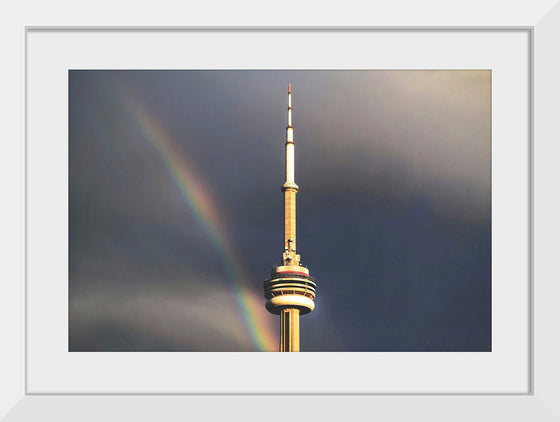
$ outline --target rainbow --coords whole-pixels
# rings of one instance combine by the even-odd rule
[[[227,284],[234,297],[234,301],[241,312],[244,324],[253,343],[261,351],[277,351],[277,340],[275,334],[263,323],[264,305],[249,294],[249,289],[245,287],[244,280],[248,280],[225,229],[219,211],[210,192],[198,175],[193,166],[175,146],[172,140],[160,123],[143,109],[135,98],[134,101],[127,101],[126,107],[130,114],[130,118],[163,163],[171,179],[177,188],[186,205],[193,211],[221,259],[226,273]]]

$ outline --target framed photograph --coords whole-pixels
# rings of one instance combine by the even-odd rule
[[[258,396],[255,414],[266,410],[279,398],[293,400],[293,411],[316,417],[316,406],[341,412],[348,406],[402,420],[418,417],[442,420],[458,414],[466,418],[557,420],[555,342],[543,332],[554,332],[555,294],[544,258],[549,256],[554,231],[546,228],[554,206],[534,210],[534,176],[553,181],[552,153],[542,155],[542,168],[532,150],[557,130],[550,106],[557,90],[554,45],[560,14],[559,6],[527,26],[345,27],[25,27],[25,139],[25,269],[13,287],[12,313],[25,315],[12,343],[11,376],[4,377],[6,420],[20,420],[51,412],[72,420],[85,411],[96,419],[109,412],[116,418],[182,414],[186,408],[219,416],[218,401],[241,413],[251,396]],[[289,143],[295,144],[298,212],[298,251],[313,277],[291,278],[318,290],[292,306],[302,312],[301,325],[301,353],[277,353],[284,328],[275,309],[289,306],[268,293],[284,283],[279,269],[301,259],[287,228],[284,245],[275,241],[290,223],[288,193],[294,180]],[[535,234],[542,234],[542,256],[533,257]],[[258,272],[269,255],[272,266]]]

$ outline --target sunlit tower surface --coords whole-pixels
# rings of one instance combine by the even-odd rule
[[[314,300],[316,292],[316,284],[314,279],[310,276],[307,268],[300,265],[300,255],[296,253],[296,195],[299,189],[295,182],[294,175],[294,145],[292,119],[291,85],[288,85],[288,117],[286,133],[285,156],[285,181],[281,189],[284,194],[284,249],[280,266],[272,267],[270,278],[264,281],[264,288],[267,311],[280,316],[280,340],[279,351],[284,352],[296,352],[300,350],[299,317],[310,312],[315,308]]]

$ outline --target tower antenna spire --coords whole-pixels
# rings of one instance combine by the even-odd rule
[[[280,315],[280,351],[300,351],[299,330],[299,317],[310,312],[314,309],[314,301],[316,289],[315,280],[310,276],[307,268],[300,265],[300,255],[296,253],[296,195],[299,190],[299,186],[295,183],[294,166],[294,140],[292,122],[292,99],[291,84],[288,84],[288,106],[285,151],[285,181],[281,189],[284,194],[284,247],[281,265],[272,269],[270,278],[264,282],[264,286],[267,310],[274,314]]]

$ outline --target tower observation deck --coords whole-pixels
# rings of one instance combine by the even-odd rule
[[[291,85],[288,85],[288,117],[286,133],[285,154],[285,181],[281,189],[284,194],[284,248],[282,256],[281,265],[272,268],[270,278],[264,281],[264,295],[267,300],[266,307],[269,312],[280,316],[280,342],[279,351],[284,352],[296,352],[300,350],[299,331],[299,317],[310,312],[315,308],[314,300],[316,292],[316,282],[309,274],[309,269],[300,265],[300,255],[296,253],[296,195],[299,189],[294,177],[294,143],[292,121],[292,114]]]

